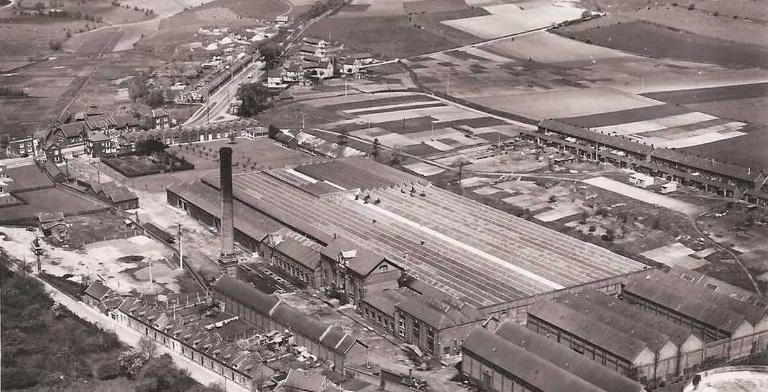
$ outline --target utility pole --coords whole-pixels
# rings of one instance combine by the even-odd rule
[[[178,227],[179,248],[179,269],[183,269],[183,242],[181,225],[179,222]]]

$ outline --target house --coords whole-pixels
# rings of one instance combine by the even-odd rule
[[[58,139],[52,138],[45,141],[42,148],[43,152],[48,160],[55,163],[59,163],[63,162],[64,158],[61,147],[61,143],[64,143],[62,139]]]
[[[485,391],[539,391],[548,392],[575,391],[626,392],[645,392],[643,385],[583,358],[577,353],[542,336],[538,335],[512,322],[504,322],[495,332],[479,327],[472,331],[462,346],[462,361],[461,372],[470,379],[471,384]]]
[[[155,109],[150,112],[150,117],[152,128],[159,129],[164,129],[172,127],[172,121],[169,113],[161,109]]]
[[[309,45],[317,47],[323,48],[327,47],[330,43],[329,42],[319,38],[313,37],[303,37],[303,42]]]
[[[275,70],[269,70],[267,76],[266,87],[274,89],[279,89],[283,88],[287,86],[283,81],[282,75],[279,71]]]
[[[278,27],[282,27],[286,26],[289,22],[289,17],[286,15],[280,15],[275,17],[275,25]]]
[[[58,125],[54,128],[53,132],[48,135],[48,138],[56,136],[64,137],[63,138],[65,144],[64,147],[79,145],[84,144],[84,138],[88,128],[86,121],[77,121]]]
[[[96,307],[104,301],[111,292],[112,290],[108,287],[100,280],[96,280],[92,283],[91,283],[85,291],[82,297],[83,301],[90,306]]]
[[[292,135],[286,132],[278,132],[274,135],[272,135],[272,139],[278,143],[283,145],[289,148],[294,149],[298,148],[298,142],[296,138]]]
[[[353,74],[357,74],[360,70],[360,62],[350,58],[346,58],[341,61],[341,73],[347,75]]]
[[[342,371],[348,365],[364,365],[368,347],[353,336],[345,332],[342,328],[327,324],[283,302],[274,295],[267,295],[248,284],[230,277],[224,273],[211,287],[213,300],[222,306],[225,311],[236,314],[242,319],[256,326],[261,332],[282,331],[288,331],[294,334],[292,343],[306,348],[308,352],[320,360],[329,362],[333,368]]]
[[[321,61],[320,63],[309,65],[305,67],[309,72],[310,77],[320,79],[324,79],[333,77],[334,73],[334,68],[332,63],[328,61]]]
[[[112,115],[108,113],[102,113],[104,114],[91,115],[87,116],[84,121],[89,131],[100,131],[104,133],[109,134],[115,131],[117,127],[117,124],[114,119]]]
[[[116,148],[110,138],[102,132],[96,131],[88,131],[86,135],[86,140],[85,151],[93,157],[107,157],[117,153]]]
[[[339,237],[335,239],[320,251],[323,256],[322,279],[321,286],[329,290],[343,294],[351,304],[359,305],[360,300],[366,298],[367,291],[374,291],[398,287],[398,280],[402,274],[403,268],[382,256],[362,247],[354,242]]]
[[[319,63],[324,60],[322,57],[310,54],[306,55],[304,55],[300,58],[304,61],[305,64],[313,65],[311,64]]]
[[[300,64],[296,63],[291,63],[283,69],[282,77],[284,82],[298,82],[302,77],[304,72]]]
[[[293,392],[297,391],[304,392],[342,392],[343,389],[332,383],[325,375],[307,370],[297,369],[289,369],[287,376],[274,390],[276,392]]]
[[[38,149],[39,140],[31,136],[16,138],[9,140],[6,148],[6,152],[8,156],[13,157],[18,157],[35,156]]]
[[[134,116],[128,113],[118,113],[113,116],[113,118],[117,132],[120,134],[127,132],[136,131],[140,129],[140,123],[138,119]]]
[[[324,48],[312,46],[310,45],[301,45],[299,49],[299,51],[302,56],[307,55],[312,55],[320,57],[322,57],[326,54],[326,50]]]
[[[68,226],[65,222],[63,212],[51,213],[42,212],[37,214],[39,225],[44,235],[53,239],[54,241],[59,242],[63,241],[68,235]]]
[[[350,56],[353,61],[357,61],[361,64],[366,65],[371,63],[374,61],[373,56],[372,54],[365,52],[363,53],[357,53]]]

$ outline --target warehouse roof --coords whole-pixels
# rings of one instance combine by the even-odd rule
[[[470,305],[462,304],[458,306],[424,296],[406,296],[394,306],[436,329],[440,330],[483,320],[486,316],[476,308]]]
[[[745,316],[734,311],[694,297],[689,297],[686,287],[674,288],[657,283],[649,274],[642,274],[631,279],[624,285],[623,292],[632,294],[672,310],[726,332],[733,332],[744,323],[749,323]]]
[[[767,317],[768,311],[755,305],[733,298],[726,294],[721,294],[704,286],[695,284],[685,280],[680,277],[660,271],[651,271],[646,276],[657,283],[682,292],[686,298],[695,298],[700,301],[720,306],[740,314],[744,315],[751,324],[755,325]]]
[[[528,312],[528,317],[534,317],[580,338],[611,353],[616,356],[632,363],[646,350],[651,351],[646,343],[606,324],[598,322],[591,317],[555,302],[549,301],[542,301],[533,305]]]
[[[276,296],[266,294],[252,287],[248,284],[230,277],[227,275],[222,275],[214,284],[211,289],[237,301],[244,305],[249,307],[267,316],[270,310],[280,301]]]
[[[569,294],[565,294],[557,299],[557,302],[596,321],[612,327],[647,344],[648,348],[657,353],[669,345],[676,348],[676,345],[672,342],[671,338],[654,329],[648,328],[611,310],[583,298]]]
[[[533,387],[545,392],[607,392],[562,368],[482,328],[477,328],[465,340],[461,348],[464,354],[485,362],[489,362],[508,374],[523,381]]]
[[[700,338],[690,330],[674,322],[650,312],[642,311],[635,306],[594,289],[585,289],[573,295],[608,309],[647,328],[655,330],[669,337],[676,345],[680,346],[692,337],[702,342]]]
[[[321,257],[321,253],[316,250],[306,246],[300,242],[292,238],[286,238],[275,247],[276,250],[307,268],[314,270],[320,265]]]
[[[588,382],[593,384],[607,391],[638,392],[644,391],[644,386],[622,375],[586,358],[567,347],[553,340],[512,322],[508,321],[500,325],[496,332],[497,335],[514,344],[564,369]]]

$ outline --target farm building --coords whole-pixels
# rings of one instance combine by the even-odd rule
[[[729,197],[742,198],[750,202],[768,205],[768,169],[756,170],[696,156],[672,149],[660,148],[638,141],[571,125],[555,120],[544,120],[538,124],[538,131],[531,136],[538,142],[558,146],[584,157],[614,164],[621,167],[626,167],[658,177]]]
[[[235,314],[254,325],[262,332],[279,331],[287,330],[294,334],[294,344],[307,348],[310,353],[320,359],[332,363],[335,369],[342,371],[348,365],[360,365],[365,363],[367,347],[355,337],[345,332],[339,327],[326,324],[280,301],[276,296],[264,294],[246,283],[233,279],[226,275],[222,275],[212,286],[212,293],[214,300],[222,304],[225,311]]]
[[[473,384],[485,391],[586,392],[611,392],[618,391],[641,392],[645,389],[640,385],[603,367],[581,358],[564,347],[558,348],[557,342],[548,344],[527,333],[520,326],[504,324],[496,333],[477,327],[467,338],[462,347],[462,373],[470,378]],[[519,336],[531,337],[533,343],[529,344]]]
[[[708,341],[727,339],[748,338],[746,342],[730,349],[730,356],[737,357],[748,354],[759,347],[765,346],[768,342],[764,342],[765,337],[761,337],[759,341],[754,341],[750,338],[754,334],[768,331],[768,311],[764,308],[716,292],[703,286],[692,283],[676,276],[659,271],[652,271],[632,278],[622,288],[623,299],[689,328]]]
[[[504,317],[516,306],[516,300],[598,280],[607,281],[614,277],[642,270],[643,265],[604,249],[542,227],[429,185],[426,181],[367,159],[355,157],[316,164],[302,165],[290,170],[280,169],[234,175],[234,196],[243,209],[255,211],[324,246],[328,246],[338,238],[357,244],[409,273],[413,277],[447,293],[458,300]],[[216,176],[208,176],[190,186],[191,193],[218,193],[219,181]],[[170,186],[169,201],[174,205],[191,205],[193,195],[171,197],[174,188]],[[210,203],[200,209],[212,215],[216,215],[217,203]]]

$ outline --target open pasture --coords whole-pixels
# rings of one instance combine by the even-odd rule
[[[62,41],[66,39],[65,31],[69,29],[73,34],[83,29],[88,25],[93,27],[95,23],[82,20],[74,20],[66,18],[55,18],[36,16],[14,16],[9,9],[2,9],[0,13],[2,20],[0,24],[0,70],[5,72],[32,62],[35,57],[59,56],[61,54],[51,49],[49,43],[53,39],[58,39]]]
[[[365,51],[391,58],[398,58],[414,56],[435,51],[449,49],[456,46],[451,40],[412,25],[406,16],[361,16],[351,19],[346,13],[341,13],[332,17],[320,20],[312,25],[307,31],[308,35],[323,37],[331,36],[332,40],[342,42],[347,46],[359,51]]]
[[[647,107],[660,104],[660,102],[650,99],[601,88],[590,88],[586,89],[555,90],[528,94],[521,94],[505,96],[482,97],[474,98],[473,101],[485,106],[533,119],[558,118],[580,116],[615,111]]]
[[[252,18],[267,21],[273,21],[276,16],[285,14],[290,11],[290,6],[287,1],[279,0],[212,0],[198,9],[203,10],[213,8],[225,8],[244,18]],[[295,2],[291,0],[291,3],[302,3],[302,1]]]
[[[415,1],[403,2],[403,8],[407,14],[422,13],[437,13],[444,12],[465,10],[469,8],[467,4],[464,0],[419,0]]]
[[[120,4],[127,5],[132,8],[137,7],[141,9],[149,9],[153,10],[154,14],[164,18],[180,12],[187,8],[196,7],[213,0],[178,0],[168,1],[146,0],[122,0]]]
[[[761,98],[768,97],[768,83],[755,83],[753,84],[747,84],[709,88],[691,89],[650,93],[643,94],[644,96],[661,101],[678,104],[704,103],[711,102],[742,99]]]
[[[738,11],[731,9],[727,12],[721,12],[717,15],[706,13],[700,9],[693,12],[688,10],[684,7],[660,7],[642,8],[627,14],[626,16],[651,23],[708,37],[729,41],[749,47],[756,46],[764,48],[768,47],[768,43],[765,38],[768,33],[768,27],[765,23],[766,19],[757,15],[768,13],[768,7],[763,2],[731,0],[727,1],[708,2],[711,7],[715,3],[729,8],[738,3],[760,4],[762,9],[753,13],[743,8]],[[742,18],[734,19],[732,15],[738,15]],[[754,20],[745,20],[744,17],[748,17]],[[753,10],[760,7],[751,6]],[[701,5],[697,4],[697,8]]]
[[[497,41],[487,45],[482,45],[481,48],[489,49],[508,57],[519,60],[531,60],[542,63],[579,62],[591,62],[614,58],[629,57],[627,53],[594,45],[590,45],[579,41],[568,39],[546,31],[542,31],[518,37]]]
[[[42,212],[48,212],[52,213],[63,212],[65,216],[85,214],[93,212],[105,210],[106,208],[87,199],[83,196],[78,195],[56,188],[49,188],[40,190],[23,192],[16,195],[16,198],[24,202],[24,205],[0,208],[0,222],[7,223],[33,223],[37,221],[36,214]]]
[[[403,6],[404,0],[353,0],[349,6],[343,7],[337,15],[340,17],[379,17],[400,16],[405,15],[405,9]]]
[[[610,16],[594,21],[590,21],[574,29],[567,27],[555,30],[559,34],[577,39],[585,42],[655,58],[665,58],[688,61],[717,64],[737,68],[757,67],[764,68],[768,67],[768,48],[745,44],[736,45],[731,42],[716,38],[703,36],[681,30],[677,31],[649,23],[637,21],[618,23],[622,20],[612,19],[616,23],[608,24],[611,20]],[[590,29],[586,26],[597,26],[598,22],[600,27]]]
[[[752,170],[768,167],[768,154],[765,153],[768,146],[768,128],[763,126],[757,129],[754,129],[742,136],[736,137],[731,139],[693,146],[684,149],[684,151],[704,156],[709,156],[714,157],[719,161],[752,168]]]
[[[442,23],[484,39],[491,39],[542,28],[565,21],[579,19],[584,10],[569,4],[563,3],[559,4],[540,4],[531,8],[523,8],[516,4],[491,5],[483,8],[492,15],[449,20],[443,21]]]

